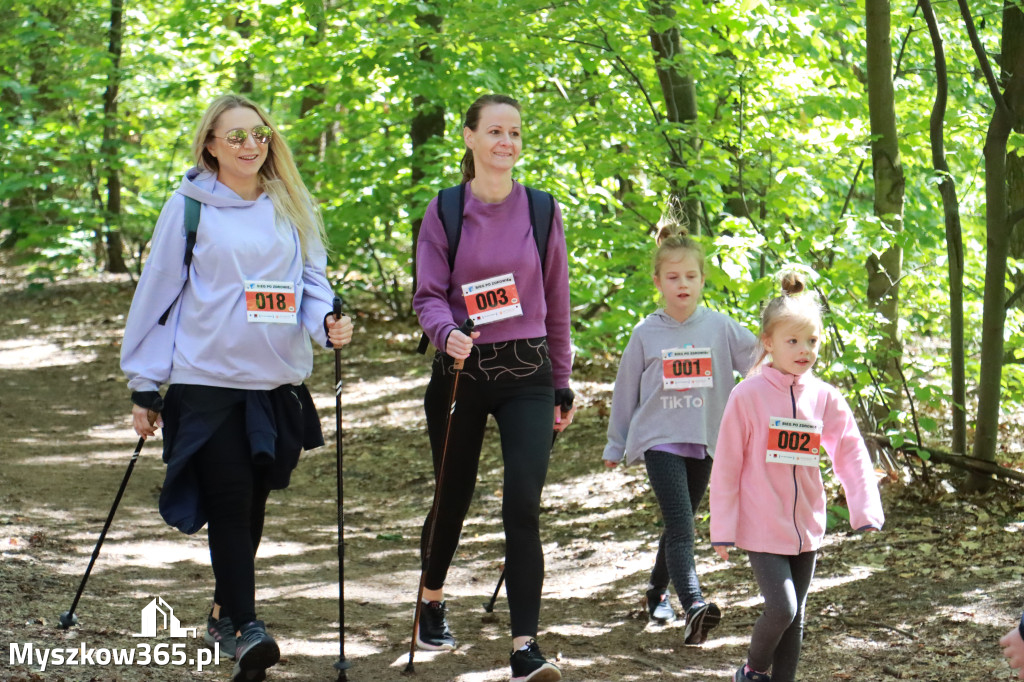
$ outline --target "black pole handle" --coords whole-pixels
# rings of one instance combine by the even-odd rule
[[[475,326],[475,324],[472,318],[467,318],[457,330],[468,337],[471,334]],[[463,369],[465,360],[461,359],[455,359],[453,365],[453,369],[458,371]]]
[[[342,315],[342,301],[340,296],[335,296],[333,300],[333,314],[336,321],[339,320]]]

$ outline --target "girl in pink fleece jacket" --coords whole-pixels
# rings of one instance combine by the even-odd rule
[[[766,605],[752,633],[747,663],[735,672],[734,681],[748,680],[786,682],[794,681],[801,646],[806,596],[825,529],[826,501],[819,466],[820,455],[827,453],[846,494],[852,527],[859,530],[881,530],[884,517],[870,458],[849,406],[837,389],[814,376],[811,370],[818,354],[822,327],[820,308],[798,274],[786,273],[782,279],[783,295],[772,300],[762,313],[761,354],[749,376],[732,391],[723,417],[710,481],[711,539],[717,553],[728,560],[731,545],[746,551]]]

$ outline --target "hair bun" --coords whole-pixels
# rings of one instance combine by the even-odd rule
[[[656,238],[656,244],[660,246],[667,240],[676,237],[685,237],[689,235],[688,229],[684,226],[678,223],[671,221],[661,223]]]
[[[803,292],[806,288],[805,280],[801,273],[794,271],[785,271],[780,276],[780,285],[784,295],[792,296]]]

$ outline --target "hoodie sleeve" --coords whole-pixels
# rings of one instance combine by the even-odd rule
[[[327,348],[332,347],[327,338],[324,321],[327,315],[333,312],[333,302],[334,294],[326,275],[326,252],[321,244],[317,243],[311,246],[309,256],[305,259],[302,276],[303,284],[303,297],[300,310],[303,325],[312,339],[322,347]]]
[[[843,486],[849,509],[851,526],[858,531],[870,528],[881,529],[884,522],[884,514],[870,456],[859,431],[852,411],[845,400],[836,389],[830,387],[824,422],[826,426],[822,441],[831,457],[836,474]]]
[[[644,351],[640,335],[635,328],[621,358],[613,390],[611,411],[607,433],[607,443],[603,456],[604,461],[618,462],[623,460],[629,428],[634,413],[640,402],[642,376],[644,368]]]
[[[744,326],[730,319],[729,332],[729,339],[732,363],[734,370],[745,376],[749,371],[754,361],[757,348],[757,337]]]
[[[710,535],[712,545],[735,545],[739,512],[741,478],[745,454],[748,448],[748,435],[751,431],[750,419],[743,408],[743,383],[730,395],[722,420],[713,463],[710,481]]]
[[[186,281],[185,259],[184,197],[176,192],[163,208],[154,230],[150,252],[137,286],[128,315],[121,350],[121,367],[128,380],[128,388],[133,391],[156,391],[169,379],[179,310],[179,298]],[[170,314],[164,326],[159,324],[160,317],[170,308]]]
[[[448,291],[451,280],[451,272],[449,267],[447,242],[439,216],[436,196],[428,205],[422,223],[416,246],[416,262],[417,288],[413,298],[413,306],[423,330],[435,348],[444,351],[448,334],[457,328],[448,300]]]
[[[556,200],[543,271],[546,308],[546,333],[552,365],[553,384],[556,389],[568,387],[572,361],[570,330],[570,295],[567,256],[567,248],[560,207]]]

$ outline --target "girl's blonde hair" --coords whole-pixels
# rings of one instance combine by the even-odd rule
[[[673,220],[663,220],[659,225],[659,229],[656,239],[657,247],[653,255],[652,264],[653,273],[655,277],[659,276],[661,264],[669,259],[676,260],[682,256],[673,257],[672,255],[679,251],[690,251],[698,263],[701,276],[704,277],[705,253],[704,248],[699,242],[689,235],[687,228],[683,225]]]
[[[295,164],[291,151],[273,122],[258,104],[243,96],[236,94],[226,94],[215,99],[206,110],[197,125],[192,146],[193,158],[197,167],[215,173],[219,172],[219,163],[206,147],[214,138],[214,129],[220,116],[228,110],[243,107],[253,110],[273,132],[266,159],[258,173],[259,186],[271,198],[276,212],[297,229],[304,258],[308,258],[312,245],[318,245],[326,249],[327,240],[323,219],[317,203],[303,182]]]
[[[819,330],[823,329],[821,307],[813,293],[807,290],[804,275],[795,271],[785,271],[779,274],[779,283],[783,294],[774,298],[766,305],[761,314],[761,334],[759,338],[759,350],[758,357],[751,369],[750,374],[756,373],[768,355],[764,340],[772,335],[775,329],[780,323],[787,322],[814,327]]]

